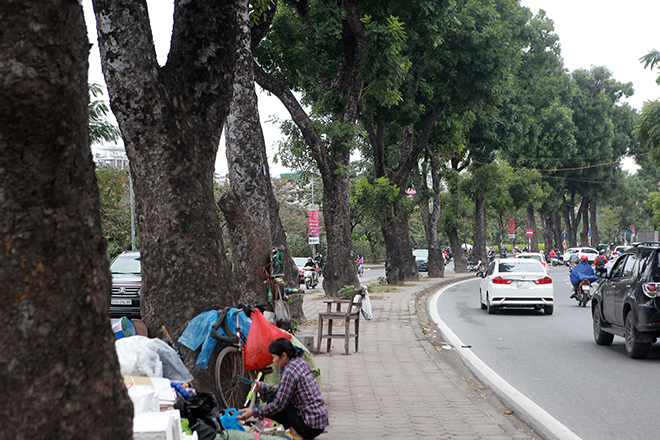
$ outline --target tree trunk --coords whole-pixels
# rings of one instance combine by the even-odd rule
[[[176,341],[190,320],[202,312],[236,304],[239,294],[234,287],[229,265],[225,253],[213,191],[214,164],[220,137],[232,96],[237,30],[237,2],[175,2],[173,33],[167,64],[161,68],[157,63],[146,5],[129,0],[93,0],[97,21],[103,25],[97,27],[104,74],[109,91],[111,106],[121,129],[133,176],[142,259],[142,315],[151,335],[156,336],[163,324]],[[195,377],[195,389],[206,391],[214,388],[213,370],[194,369],[196,354],[183,348],[184,361]]]
[[[2,439],[132,439],[132,406],[121,377],[108,313],[111,284],[108,262],[105,256],[106,242],[101,233],[99,194],[89,145],[87,63],[89,46],[82,8],[79,2],[55,0],[26,0],[1,3],[2,31],[0,38],[0,143],[0,237],[3,242],[0,299],[0,370],[2,374],[0,412],[3,416]]]
[[[533,206],[529,205],[527,208],[527,218],[528,228],[533,230],[533,234],[530,241],[528,237],[528,239],[531,244],[529,247],[529,252],[539,252],[538,239],[537,235],[539,232],[537,229],[535,215],[535,211]]]
[[[387,259],[386,264],[386,275],[388,284],[395,285],[401,285],[406,281],[414,279],[417,273],[417,268],[414,256],[412,254],[409,238],[409,234],[408,215],[397,200],[394,204],[394,212],[397,217],[387,220],[382,227],[383,234],[386,248]]]
[[[353,258],[351,257],[352,243],[350,232],[349,177],[346,173],[323,173],[323,212],[328,244],[328,252],[323,273],[323,284],[324,292],[329,296],[335,296],[341,288],[348,285],[360,286]]]
[[[452,251],[452,258],[454,262],[454,269],[455,273],[468,273],[466,258],[464,254],[458,234],[457,228],[452,228],[452,229],[445,231],[449,239],[451,251]]]
[[[589,207],[590,211],[591,242],[593,248],[597,248],[598,244],[600,244],[600,240],[598,228],[597,223],[597,204],[595,199],[591,198]]]
[[[575,202],[575,194],[574,191],[571,195],[570,202],[563,200],[563,209],[567,231],[569,244],[567,245],[570,247],[577,247],[577,228],[580,218],[580,214],[576,217],[574,212]]]
[[[555,212],[552,216],[554,220],[553,221],[553,230],[556,247],[563,250],[563,245],[561,223],[561,216],[559,212]]]
[[[248,0],[241,0],[238,16],[240,31],[237,38],[238,47],[234,80],[234,92],[225,131],[226,150],[231,190],[220,198],[219,205],[225,215],[231,240],[232,272],[241,293],[241,301],[246,303],[263,302],[267,301],[267,286],[260,274],[260,269],[269,263],[273,246],[272,241],[270,209],[266,209],[274,198],[269,174],[265,143],[261,126],[254,87],[253,62],[251,52],[251,33],[249,23]]]
[[[580,238],[580,246],[588,246],[589,232],[589,215],[588,217],[589,209],[589,196],[584,196],[581,203],[579,212],[578,213],[578,217],[581,218],[582,224],[582,228]]]
[[[547,255],[551,249],[556,249],[557,247],[553,242],[553,220],[552,215],[548,217],[543,209],[539,210],[543,231],[543,235],[545,246],[545,251]]]
[[[441,211],[441,176],[437,166],[438,162],[431,158],[431,171],[433,186],[433,198],[432,202],[433,208],[431,212],[427,201],[423,201],[420,205],[421,214],[428,244],[428,276],[431,278],[444,277],[445,263],[438,237],[438,223]],[[425,172],[421,174],[422,188],[427,188]]]
[[[488,262],[486,243],[486,233],[487,229],[485,197],[481,196],[475,200],[475,232],[473,238],[473,245],[472,254],[475,264],[479,260],[485,263]]]

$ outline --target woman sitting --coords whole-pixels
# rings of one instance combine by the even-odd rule
[[[296,437],[301,436],[306,439],[312,439],[321,434],[328,425],[328,409],[324,402],[317,383],[307,362],[299,358],[303,353],[302,349],[293,346],[288,338],[280,338],[270,343],[269,350],[280,372],[280,384],[276,386],[267,385],[261,382],[256,382],[256,388],[266,405],[252,409],[248,408],[240,410],[239,419],[245,420],[253,416],[260,419],[267,417],[280,423]]]

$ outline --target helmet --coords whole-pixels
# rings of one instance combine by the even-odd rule
[[[602,251],[601,249],[599,252],[599,255],[603,255],[604,253],[603,249]]]
[[[588,261],[588,259],[587,255],[582,255],[581,257],[581,261]]]

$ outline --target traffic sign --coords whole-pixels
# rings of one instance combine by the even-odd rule
[[[534,232],[531,228],[526,230],[526,235],[529,237],[533,236]]]
[[[564,231],[561,235],[561,237],[562,241],[566,241],[568,237],[568,234],[565,232]]]

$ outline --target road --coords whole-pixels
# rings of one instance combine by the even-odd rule
[[[471,346],[460,350],[470,351],[505,381],[581,438],[587,440],[660,438],[660,418],[657,414],[660,387],[657,374],[660,370],[660,344],[654,345],[647,360],[632,360],[626,356],[622,338],[615,337],[613,345],[609,347],[597,346],[593,340],[590,304],[585,308],[578,307],[576,301],[569,298],[571,292],[567,267],[551,268],[550,274],[555,288],[555,308],[553,316],[546,316],[543,312],[524,309],[512,310],[500,310],[494,316],[479,307],[479,278],[452,286],[443,293],[432,298],[430,306],[437,310],[437,315],[460,340],[461,346]]]
[[[365,265],[364,267],[363,276],[359,277],[360,283],[364,285],[377,281],[381,277],[385,277],[385,272],[384,265]],[[320,281],[315,290],[323,290],[323,277],[321,277]],[[306,287],[302,283],[301,288]]]

